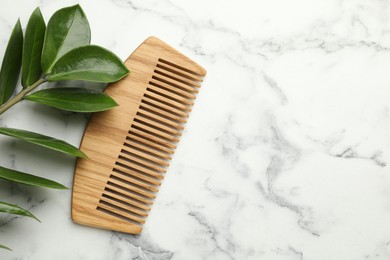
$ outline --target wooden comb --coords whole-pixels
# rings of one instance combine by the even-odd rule
[[[78,159],[75,171],[72,198],[72,218],[74,222],[89,226],[135,234],[140,233],[147,217],[173,155],[194,101],[202,80],[206,73],[205,69],[162,41],[154,37],[148,37],[131,55],[125,62],[130,71],[129,75],[121,80],[108,86],[104,92],[115,99],[119,106],[111,110],[93,114],[84,133],[80,149],[88,155],[90,159]]]

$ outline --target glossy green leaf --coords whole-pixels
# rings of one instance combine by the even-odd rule
[[[25,99],[32,101],[64,110],[68,111],[79,112],[93,112],[104,111],[112,108],[118,105],[112,98],[105,94],[97,91],[88,89],[80,88],[52,88],[38,91],[25,97]]]
[[[120,59],[114,53],[99,46],[91,45],[90,45],[77,48],[70,51],[60,58],[54,66],[51,73],[47,77],[48,81],[71,80],[79,80],[108,83],[117,81],[127,75],[129,71]]]
[[[33,218],[40,222],[41,221],[37,218],[30,212],[18,206],[10,204],[4,202],[0,202],[0,212],[12,214],[23,216],[25,216]]]
[[[57,151],[73,156],[85,158],[87,157],[85,154],[75,147],[66,142],[47,136],[32,132],[24,130],[9,128],[0,127],[0,134],[1,134],[17,138],[28,142],[48,148]]]
[[[90,42],[91,34],[89,24],[84,12],[78,4],[73,6],[64,8],[59,10],[53,14],[48,23],[45,35],[44,43],[41,62],[44,73],[49,74],[57,60],[67,52],[74,48],[89,44]]]
[[[23,46],[22,71],[22,86],[25,87],[30,86],[38,80],[42,74],[41,63],[41,57],[46,27],[44,20],[39,8],[36,8],[30,17],[27,26],[25,34],[25,38]]]
[[[22,59],[23,39],[23,33],[19,19],[14,27],[7,46],[3,60],[2,65],[0,72],[0,105],[4,104],[12,95],[16,87],[20,71]]]
[[[7,249],[5,250],[13,251],[11,249],[5,246],[0,244],[0,248],[3,249]]]
[[[25,173],[10,169],[0,166],[0,178],[10,181],[33,186],[49,188],[56,189],[68,189],[64,186],[54,181],[44,178]]]

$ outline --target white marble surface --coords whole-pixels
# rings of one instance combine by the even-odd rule
[[[0,219],[0,242],[14,248],[13,252],[0,251],[0,259],[29,260],[54,259],[58,260],[201,259],[331,260],[390,259],[390,2],[386,0],[348,0],[244,1],[114,0],[88,1],[79,1],[88,16],[92,30],[92,42],[110,49],[124,59],[149,35],[158,36],[204,66],[208,73],[188,124],[164,183],[141,235],[135,236],[94,229],[73,224],[70,217],[71,191],[45,190],[0,182],[0,199],[24,206],[38,216],[42,222],[2,215]],[[28,129],[61,138],[78,146],[86,121],[86,117],[23,102],[0,119],[0,125]],[[74,160],[1,135],[0,164],[52,178],[70,187],[72,183]],[[40,5],[46,21],[56,9],[77,3],[77,1],[55,0],[30,1],[2,0],[0,11],[0,56],[4,53],[5,45],[13,25],[19,16],[24,25],[35,7]]]

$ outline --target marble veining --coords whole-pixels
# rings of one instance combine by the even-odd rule
[[[54,11],[62,7],[80,3],[87,15],[92,29],[92,42],[110,49],[124,59],[148,36],[154,35],[164,40],[205,67],[208,72],[173,160],[142,234],[136,236],[85,227],[73,224],[70,217],[71,190],[53,191],[0,182],[0,195],[2,199],[29,209],[41,219],[42,223],[7,215],[0,216],[0,242],[14,248],[13,252],[0,251],[0,259],[25,260],[64,259],[102,260],[159,259],[232,259],[301,260],[390,259],[390,176],[389,171],[390,149],[390,72],[390,2],[386,0],[367,1],[351,0],[312,1],[306,0],[247,1],[107,0],[97,1],[53,0],[15,1],[3,0],[0,9],[0,58],[2,58],[9,35],[18,16],[24,26],[35,6],[40,6],[46,21]],[[32,130],[63,139],[78,146],[89,115],[69,113],[29,103],[21,103],[0,118],[0,125]],[[0,165],[54,179],[71,188],[73,179],[74,159],[0,135]],[[101,84],[73,82],[56,84],[103,89]]]

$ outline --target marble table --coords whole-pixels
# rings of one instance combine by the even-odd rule
[[[240,1],[116,0],[86,1],[79,1],[89,19],[92,31],[92,42],[110,49],[124,59],[148,36],[155,35],[203,65],[208,72],[188,124],[142,234],[137,236],[89,228],[72,223],[70,215],[71,190],[53,191],[0,182],[0,199],[20,205],[32,211],[42,222],[5,215],[0,215],[0,242],[13,248],[14,252],[0,251],[0,259],[29,260],[60,260],[203,259],[330,260],[390,259],[390,72],[390,2],[382,0],[371,1],[353,0]],[[0,118],[0,125],[27,129],[60,138],[78,146],[89,115],[69,113],[29,103],[22,103]],[[0,165],[54,179],[71,188],[75,160],[1,135]],[[19,16],[24,26],[35,6],[40,6],[46,21],[55,10],[79,2],[67,0],[2,0],[0,11],[0,52],[1,58],[13,25]],[[72,82],[73,86],[103,86]]]

